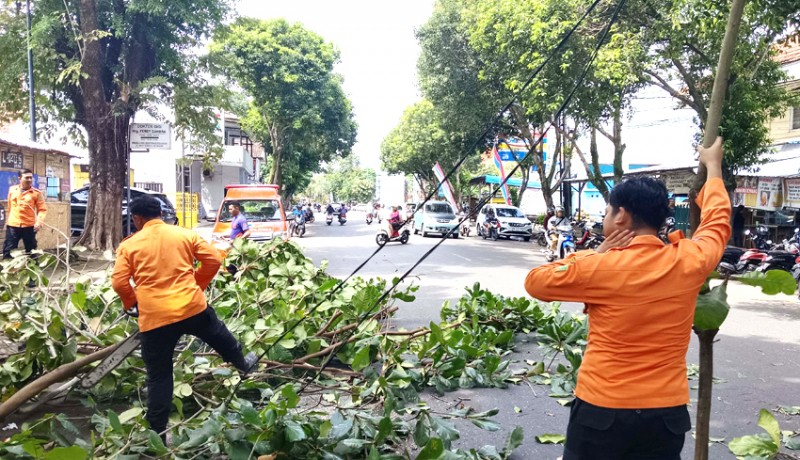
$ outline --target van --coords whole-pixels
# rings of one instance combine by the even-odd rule
[[[212,236],[217,239],[230,236],[230,224],[232,217],[228,209],[229,204],[236,202],[240,203],[242,213],[247,220],[251,233],[249,239],[253,241],[265,241],[287,234],[287,223],[277,185],[249,184],[232,184],[225,187],[224,198],[218,211]]]

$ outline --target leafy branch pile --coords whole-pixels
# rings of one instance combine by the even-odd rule
[[[167,448],[143,420],[145,378],[143,360],[135,353],[88,392],[73,387],[70,394],[94,409],[90,427],[76,427],[64,414],[50,415],[23,425],[21,432],[0,443],[0,454],[24,458],[87,458],[131,458],[169,456],[175,458],[247,458],[272,455],[276,458],[375,459],[416,458],[505,459],[523,440],[521,427],[513,430],[503,448],[488,446],[467,451],[451,447],[460,436],[453,421],[461,419],[493,432],[501,427],[491,420],[497,410],[476,413],[468,407],[445,413],[433,411],[420,397],[427,388],[442,393],[462,388],[497,387],[520,381],[509,368],[516,333],[536,333],[552,364],[558,354],[564,353],[569,365],[559,364],[552,376],[542,362],[528,374],[567,395],[571,390],[585,341],[586,325],[583,319],[531,300],[500,298],[475,285],[453,306],[444,304],[441,322],[410,331],[391,330],[391,319],[400,302],[413,302],[415,286],[399,288],[382,298],[390,284],[385,280],[353,279],[337,290],[338,281],[325,273],[325,264],[317,268],[294,243],[281,241],[260,245],[238,240],[226,261],[239,267],[237,275],[219,274],[208,291],[209,302],[245,348],[263,356],[259,368],[244,381],[199,340],[186,336],[176,352],[172,441]],[[41,375],[121,340],[137,326],[121,314],[121,306],[106,280],[78,282],[68,290],[43,289],[31,292],[22,287],[28,276],[50,262],[44,255],[38,263],[20,258],[16,270],[0,276],[3,285],[0,323],[10,339],[27,345],[0,365],[0,390],[6,399]],[[107,408],[114,402],[133,406],[120,414]]]

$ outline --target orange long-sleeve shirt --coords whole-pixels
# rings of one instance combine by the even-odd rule
[[[144,332],[188,318],[206,310],[207,302],[204,291],[219,269],[222,260],[218,253],[194,231],[166,224],[158,218],[147,222],[142,229],[123,241],[118,248],[112,279],[112,287],[119,295],[126,310],[138,302],[140,331]],[[202,263],[196,271],[193,264],[196,260]],[[130,285],[131,277],[136,287]]]
[[[9,188],[8,198],[8,214],[7,225],[14,227],[34,227],[37,222],[42,223],[46,216],[47,211],[44,194],[39,190],[33,187],[23,191],[19,185],[15,185]]]
[[[579,373],[575,394],[583,400],[601,407],[635,409],[679,406],[689,402],[689,393],[685,359],[689,344],[696,298],[705,279],[718,263],[730,234],[731,205],[722,179],[708,180],[696,201],[702,210],[701,224],[691,239],[680,239],[667,246],[654,236],[636,236],[628,247],[612,249],[604,253],[584,251],[561,261],[533,269],[527,276],[524,287],[531,296],[546,301],[568,301],[585,302],[589,320],[589,333],[586,351]]]

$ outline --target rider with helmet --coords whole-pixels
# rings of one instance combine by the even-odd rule
[[[547,223],[547,231],[551,241],[551,250],[553,253],[557,253],[558,233],[558,228],[559,226],[569,222],[569,218],[565,214],[563,206],[557,206],[555,209],[555,215],[550,218]]]

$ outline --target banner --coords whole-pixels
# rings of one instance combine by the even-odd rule
[[[733,207],[743,205],[751,208],[756,206],[757,197],[758,179],[757,177],[747,176],[739,176],[735,178],[737,186],[733,195]]]
[[[800,209],[800,178],[793,179],[784,179],[783,188],[783,205],[786,207],[796,209]]]
[[[684,195],[689,194],[690,188],[696,176],[693,172],[679,172],[677,173],[666,173],[663,175],[665,184],[668,190],[669,191],[675,194]]]
[[[456,203],[452,189],[449,183],[445,179],[445,175],[439,163],[437,161],[433,168],[434,174],[440,184],[440,190],[442,190],[446,199],[451,205],[456,213],[460,210]]]
[[[756,209],[774,211],[782,207],[782,182],[780,178],[759,178],[758,183],[758,189]]]
[[[506,176],[503,164],[497,149],[497,144],[495,143],[493,150],[493,156],[495,164],[498,169],[500,173],[500,179],[503,184],[501,187],[501,190],[505,203],[509,205],[511,204],[510,196],[508,187],[505,181],[507,176]]]

